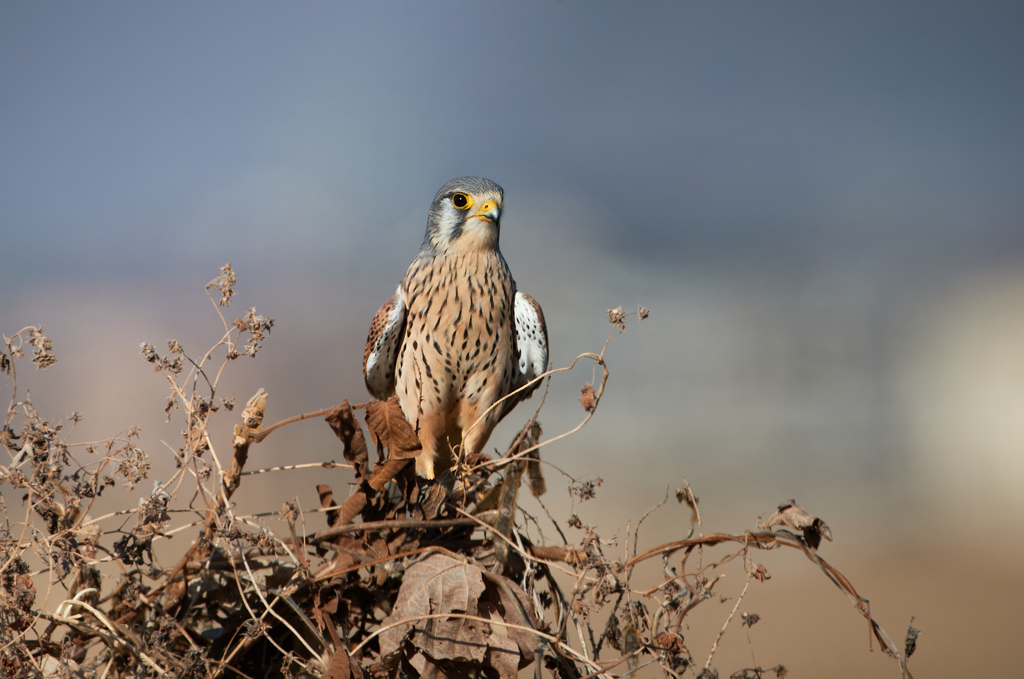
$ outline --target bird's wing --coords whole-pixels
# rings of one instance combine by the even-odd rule
[[[363,366],[365,382],[370,393],[377,399],[385,400],[393,394],[395,389],[395,370],[398,354],[406,323],[407,309],[400,285],[393,297],[379,309],[373,320],[366,343]]]
[[[516,336],[516,355],[517,361],[515,377],[512,387],[513,391],[526,385],[546,371],[548,364],[548,338],[545,320],[540,305],[528,294],[518,291],[515,296],[514,309]],[[506,401],[502,410],[502,417],[506,414],[519,402],[530,397],[539,386],[542,380],[538,380],[528,387]]]

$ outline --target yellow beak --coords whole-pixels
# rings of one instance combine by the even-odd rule
[[[500,217],[500,209],[496,201],[492,200],[488,200],[482,204],[479,210],[474,215],[474,217],[480,217],[496,223]]]

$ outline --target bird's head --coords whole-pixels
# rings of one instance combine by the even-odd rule
[[[447,182],[437,193],[430,208],[423,250],[438,254],[456,251],[468,252],[497,249],[503,196],[503,189],[491,180],[477,177],[463,177]]]

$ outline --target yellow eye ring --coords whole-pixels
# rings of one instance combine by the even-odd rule
[[[465,193],[454,193],[451,198],[452,204],[457,208],[461,210],[468,210],[473,204],[473,199]]]

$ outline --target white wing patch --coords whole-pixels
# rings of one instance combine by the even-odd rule
[[[513,385],[513,390],[520,388],[546,371],[548,363],[548,340],[545,319],[539,304],[530,296],[517,290],[514,306],[518,368]],[[539,380],[514,398],[515,402],[528,398],[541,385]]]
[[[376,399],[385,400],[395,391],[395,370],[399,347],[403,336],[407,310],[400,285],[394,296],[379,309],[373,320],[364,352],[364,378],[369,391]]]

